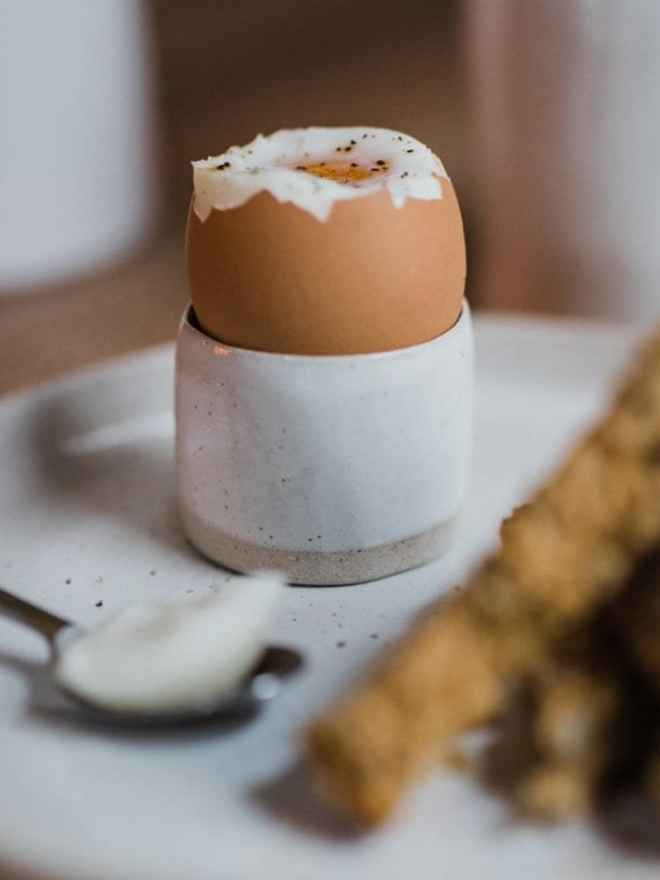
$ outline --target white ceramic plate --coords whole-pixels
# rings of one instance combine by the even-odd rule
[[[103,730],[82,723],[49,686],[43,667],[48,652],[39,637],[10,621],[0,619],[0,877],[99,880],[256,880],[260,878],[369,880],[507,878],[534,875],[535,880],[656,877],[658,865],[621,852],[587,826],[542,828],[514,821],[498,802],[463,779],[439,775],[414,790],[391,825],[367,837],[355,837],[311,797],[306,777],[297,765],[295,734],[303,722],[346,686],[428,600],[456,585],[495,538],[499,522],[555,463],[578,432],[601,408],[614,377],[638,335],[635,329],[487,317],[476,321],[477,383],[476,444],[472,490],[460,540],[445,558],[417,571],[359,587],[289,589],[276,638],[305,650],[308,670],[256,720],[245,726],[153,734]],[[92,625],[132,601],[203,593],[229,576],[198,557],[185,543],[178,527],[172,491],[172,349],[166,346],[0,403],[0,583],[83,624]]]

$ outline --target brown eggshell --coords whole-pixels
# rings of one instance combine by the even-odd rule
[[[443,198],[437,201],[408,198],[402,208],[393,207],[388,191],[381,190],[359,198],[336,202],[328,221],[322,222],[300,207],[279,203],[264,191],[237,209],[212,211],[205,223],[190,208],[186,247],[191,297],[200,327],[212,337],[235,346],[280,353],[331,355],[375,352],[401,348],[432,339],[451,327],[459,316],[465,283],[466,261],[462,221],[452,183],[442,179]]]

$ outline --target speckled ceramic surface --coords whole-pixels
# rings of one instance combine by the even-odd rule
[[[370,835],[356,835],[315,800],[298,755],[298,732],[307,719],[355,682],[428,602],[454,589],[495,542],[499,523],[530,491],[602,407],[617,372],[639,334],[624,327],[476,317],[476,417],[473,467],[462,528],[448,552],[427,566],[357,587],[288,588],[273,637],[306,653],[306,669],[261,716],[244,725],[205,727],[159,735],[98,728],[81,721],[52,689],[43,668],[49,656],[42,638],[0,617],[0,876],[5,880],[369,880],[518,880],[657,880],[658,859],[615,844],[600,830],[581,824],[555,827],[521,822],[498,799],[466,777],[434,773],[408,796],[392,823]],[[99,623],[129,603],[201,595],[229,576],[185,543],[174,500],[172,399],[174,350],[168,346],[0,402],[0,584],[88,627]]]
[[[192,309],[183,318],[177,348],[176,383],[177,481],[180,512],[185,531],[194,545],[208,557],[235,570],[278,569],[293,583],[342,584],[367,581],[420,565],[445,551],[455,533],[468,483],[471,445],[473,365],[471,317],[466,303],[460,319],[451,330],[428,343],[400,350],[374,354],[333,357],[272,354],[230,347],[216,342],[196,328]]]

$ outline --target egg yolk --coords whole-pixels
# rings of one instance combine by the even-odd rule
[[[296,170],[304,171],[317,177],[329,179],[342,183],[351,184],[373,177],[378,173],[387,172],[387,163],[380,159],[373,167],[366,167],[355,162],[314,162],[306,164],[299,164],[295,166]]]

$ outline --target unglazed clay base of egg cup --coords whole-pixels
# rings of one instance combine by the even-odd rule
[[[473,350],[470,312],[465,300],[460,317],[450,330],[428,342],[398,350],[364,355],[317,356],[276,354],[231,347],[208,336],[198,328],[192,307],[185,312],[178,336],[176,372],[176,447],[178,504],[184,532],[195,547],[210,559],[236,571],[279,570],[291,584],[334,585],[365,582],[419,566],[444,552],[454,537],[468,482],[472,434]]]

